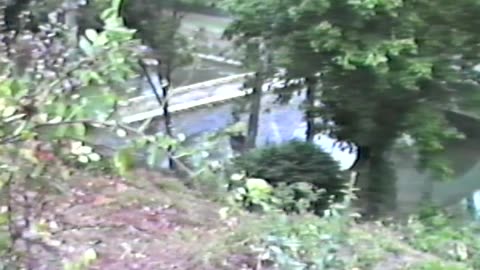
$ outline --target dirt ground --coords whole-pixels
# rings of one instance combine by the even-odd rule
[[[192,269],[241,269],[241,256],[233,256],[230,263],[227,255],[223,258],[209,255],[211,249],[215,249],[215,241],[228,234],[229,224],[220,220],[217,205],[186,190],[178,180],[140,170],[136,176],[136,181],[130,183],[117,177],[93,177],[82,175],[75,176],[71,183],[72,187],[69,194],[54,195],[47,197],[42,213],[36,213],[36,221],[48,225],[47,232],[41,240],[42,244],[33,247],[35,258],[29,262],[33,269],[49,270],[62,269],[62,263],[66,260],[77,261],[87,249],[94,249],[99,259],[88,269],[109,270],[132,269],[152,270],[181,269],[185,270]]]

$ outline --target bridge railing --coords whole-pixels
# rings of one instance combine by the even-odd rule
[[[207,105],[212,105],[225,102],[246,96],[250,93],[252,89],[245,89],[243,86],[246,80],[254,76],[254,71],[242,74],[234,75],[199,83],[173,89],[171,89],[171,94],[169,98],[169,112],[176,113],[192,109]],[[158,117],[163,115],[163,108],[160,107],[153,94],[144,95],[130,99],[127,106],[118,113],[124,123],[132,123]],[[265,82],[263,86],[263,91],[269,92],[271,90],[284,87],[284,80],[277,77],[273,77]],[[297,84],[299,80],[293,80],[289,83]],[[134,107],[140,108],[136,111]]]
[[[242,86],[245,80],[255,74],[250,72],[207,81],[169,90],[171,94],[169,97],[170,107],[170,112],[174,113],[194,108],[205,105],[218,103],[248,95],[248,90],[242,90]],[[129,99],[126,105],[119,109],[118,116],[126,123],[131,123],[163,115],[163,108],[160,107],[153,93]]]
[[[195,90],[199,90],[216,86],[229,83],[232,83],[244,80],[254,76],[254,72],[248,72],[246,73],[238,74],[202,82],[180,87],[171,89],[170,92],[173,96],[181,95]],[[138,103],[144,101],[151,100],[154,96],[153,92],[149,94],[143,95],[136,97],[132,98],[128,100],[129,104]]]

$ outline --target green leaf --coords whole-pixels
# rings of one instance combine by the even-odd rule
[[[92,29],[88,29],[85,31],[85,35],[87,38],[91,43],[95,43],[98,37],[98,32],[97,34],[96,30]]]
[[[112,10],[116,11],[116,12],[120,11],[120,10],[122,3],[125,0],[112,0],[112,4],[111,6]]]
[[[106,115],[110,114],[116,103],[117,97],[112,93],[99,93],[97,88],[92,90],[97,90],[96,93],[92,91],[92,93],[85,94],[83,98],[83,107],[81,108],[82,116],[85,118],[98,120],[103,121]]]
[[[174,148],[178,145],[178,141],[174,139],[167,136],[158,136],[156,139],[157,146],[165,150],[169,148],[170,147]]]
[[[97,162],[101,160],[101,156],[97,153],[92,153],[88,155],[88,157],[91,161],[96,162]]]
[[[34,138],[34,137],[38,135],[38,134],[29,130],[23,130],[21,133],[21,139],[24,140],[30,140]]]
[[[64,138],[67,134],[69,129],[67,125],[61,125],[54,129],[54,134],[52,135],[56,138]]]
[[[0,213],[0,226],[3,226],[8,224],[8,214],[6,213]]]
[[[114,157],[113,161],[114,163],[114,167],[116,168],[120,175],[125,175],[134,167],[135,161],[134,154],[134,150],[130,148],[124,148],[117,152]]]
[[[85,124],[81,123],[76,123],[72,125],[72,135],[77,138],[81,138],[85,136],[87,130]]]
[[[10,97],[12,96],[11,81],[7,80],[6,80],[0,83],[0,95],[6,97]]]
[[[148,150],[147,163],[150,168],[154,168],[156,166],[162,161],[166,158],[166,154],[165,150],[161,149],[154,145],[152,145]]]
[[[20,121],[20,123],[17,127],[13,133],[14,136],[22,134],[22,132],[24,132],[29,122],[27,121]]]
[[[248,178],[246,181],[246,186],[249,191],[259,191],[262,193],[268,193],[272,192],[273,188],[272,187],[268,182],[263,179],[255,178]]]
[[[17,108],[13,106],[9,106],[7,107],[3,110],[2,117],[7,118],[13,115],[14,115],[17,110]]]
[[[106,45],[109,41],[106,33],[103,32],[101,33],[97,36],[97,38],[94,43],[95,46],[102,46]]]
[[[17,99],[24,96],[28,93],[28,88],[18,80],[12,80],[10,85],[11,91],[12,96]]]
[[[82,36],[79,41],[79,46],[80,48],[86,55],[91,57],[94,56],[94,48],[90,42],[84,37]]]
[[[66,104],[62,102],[56,102],[54,103],[55,109],[54,111],[55,115],[56,116],[65,117],[66,111],[67,113],[68,108]]]
[[[86,250],[83,256],[83,261],[84,265],[89,265],[94,262],[97,258],[97,254],[95,250],[92,248],[88,248],[90,249]]]
[[[105,21],[110,18],[116,16],[117,13],[118,12],[111,8],[109,8],[102,11],[102,12],[100,16],[100,18],[104,21]]]
[[[10,242],[11,236],[6,232],[0,231],[0,250],[7,250],[9,247],[11,243]],[[1,262],[0,265],[1,267]]]

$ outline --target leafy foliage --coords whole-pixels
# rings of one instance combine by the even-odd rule
[[[255,251],[260,252],[260,258],[265,261],[273,261],[279,269],[319,269],[323,270],[332,269],[342,269],[344,265],[341,259],[335,254],[339,251],[341,243],[345,240],[340,237],[343,228],[341,219],[334,219],[322,220],[317,217],[302,217],[294,218],[280,215],[272,220],[272,225],[268,233],[263,239],[262,244],[255,247]]]
[[[79,261],[65,263],[63,267],[63,270],[79,270],[88,269],[93,263],[97,258],[97,254],[94,249],[89,249],[84,252],[84,253],[82,257]]]
[[[66,161],[71,160],[80,164],[101,162],[105,158],[95,150],[94,142],[88,140],[90,131],[100,128],[109,131],[115,131],[123,125],[115,121],[114,114],[117,105],[125,94],[125,85],[138,76],[138,59],[144,55],[139,42],[133,38],[134,32],[123,25],[122,19],[117,16],[122,1],[113,0],[100,15],[104,25],[102,31],[88,29],[77,39],[72,39],[73,30],[58,20],[65,11],[60,8],[50,11],[47,22],[40,24],[38,32],[33,33],[21,27],[11,36],[6,30],[2,35],[0,98],[0,141],[1,177],[2,204],[8,207],[0,213],[0,219],[8,237],[7,251],[16,251],[17,232],[32,230],[36,225],[31,216],[23,216],[24,211],[21,207],[30,207],[28,203],[22,204],[11,193],[20,194],[34,191],[43,194],[45,190],[63,191],[64,185],[57,181],[69,177],[69,169],[64,166]],[[116,158],[114,164],[123,175],[129,167],[129,158]],[[22,219],[26,228],[19,227],[11,220]],[[84,266],[93,260],[91,252],[82,262]],[[127,151],[121,150],[117,157]],[[132,132],[136,129],[124,127]],[[33,206],[39,202],[28,202]],[[76,269],[81,266],[72,265]]]
[[[245,181],[244,186],[240,186],[233,190],[233,202],[239,203],[242,207],[246,207],[250,209],[254,209],[261,206],[261,210],[265,211],[269,211],[273,209],[277,206],[278,202],[274,195],[273,188],[269,183],[262,179],[254,178],[246,178]],[[243,180],[241,179],[236,179],[236,181]]]
[[[465,263],[474,269],[480,268],[480,257],[478,256],[480,248],[477,240],[479,229],[478,224],[465,224],[458,220],[455,220],[440,211],[436,211],[427,216],[413,217],[404,229],[406,231],[408,241],[417,249],[435,254],[440,257],[455,261],[460,261]]]
[[[317,201],[313,206],[317,211],[325,210],[325,204],[331,196],[341,200],[346,181],[345,177],[340,171],[338,165],[330,156],[314,145],[306,142],[293,141],[284,145],[272,146],[265,148],[251,151],[233,160],[233,165],[236,170],[244,171],[247,177],[264,179],[273,186],[281,186],[286,184],[294,192],[293,196],[287,194],[289,189],[282,189],[283,198],[292,197],[291,200],[299,200],[302,198],[311,197],[308,191],[299,184],[304,183],[312,186],[316,192],[326,191],[326,195]]]
[[[453,263],[447,263],[439,261],[430,261],[414,266],[416,267],[412,269],[415,270],[432,270],[430,269],[439,270],[468,270],[471,269],[464,266],[460,266]]]
[[[191,63],[193,59],[191,54],[193,43],[179,31],[185,14],[181,11],[184,4],[193,4],[197,1],[174,0],[170,1],[141,0],[139,1],[127,1],[122,11],[128,26],[138,30],[137,34],[148,46],[154,50],[154,58],[161,60],[162,73],[167,80],[170,80],[171,73],[177,68]]]
[[[432,168],[442,176],[449,176],[450,172],[438,158],[437,154],[443,150],[443,142],[457,136],[446,121],[442,110],[460,105],[455,102],[474,92],[461,89],[478,89],[472,67],[478,63],[478,36],[474,30],[475,23],[466,18],[474,18],[480,9],[478,3],[468,0],[459,2],[446,0],[441,2],[384,0],[378,1],[292,1],[226,0],[225,6],[235,18],[226,34],[242,41],[260,37],[270,41],[278,50],[277,65],[285,69],[288,77],[317,77],[321,80],[316,84],[315,98],[321,103],[314,112],[316,116],[335,123],[336,127],[328,131],[338,139],[353,142],[362,147],[368,147],[373,155],[382,155],[389,150],[397,137],[404,133],[410,133],[415,140],[415,145],[421,156],[421,165],[425,168]],[[318,126],[317,131],[322,130],[323,126]]]
[[[29,64],[38,66],[25,66],[25,75],[20,78],[11,77],[2,81],[1,89],[2,107],[4,117],[3,126],[3,131],[15,137],[32,126],[36,131],[41,125],[48,126],[53,136],[84,136],[86,129],[81,127],[82,123],[72,123],[79,120],[104,121],[109,118],[118,99],[112,90],[124,83],[125,81],[135,77],[135,56],[138,43],[130,41],[132,37],[133,32],[122,27],[121,21],[111,15],[110,9],[103,13],[107,28],[101,34],[92,29],[86,30],[86,37],[82,37],[79,44],[81,51],[65,47],[67,41],[61,38],[60,27],[52,25],[49,32],[40,34],[27,41],[33,50],[39,50],[37,58],[33,55]],[[75,128],[68,130],[61,125],[55,125],[63,121],[69,121]],[[35,112],[25,112],[26,106],[34,108]],[[49,54],[49,59],[39,58]],[[19,120],[9,122],[7,118]],[[6,64],[11,67],[11,62]]]

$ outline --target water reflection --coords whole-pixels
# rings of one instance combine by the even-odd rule
[[[319,134],[314,137],[314,143],[320,147],[324,151],[330,155],[334,160],[338,162],[341,170],[347,170],[351,168],[354,164],[357,159],[358,151],[356,146],[352,146],[351,150],[344,142],[339,142],[335,139],[325,134]],[[306,132],[306,124],[307,123],[303,122],[294,130],[292,139],[297,139],[304,140]]]

